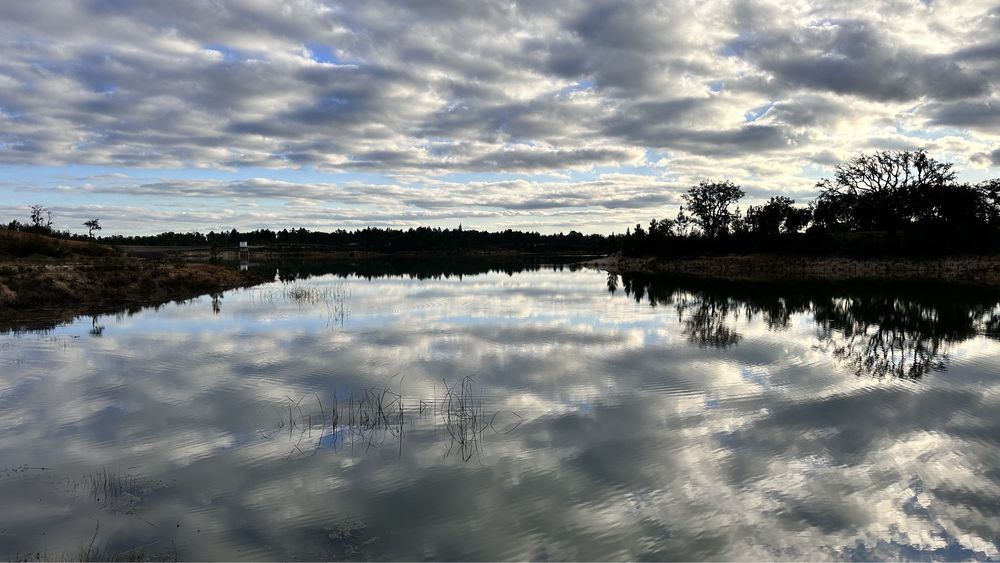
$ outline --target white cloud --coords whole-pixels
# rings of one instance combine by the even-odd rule
[[[984,174],[996,170],[999,140],[994,92],[999,75],[996,8],[985,2],[932,3],[883,0],[863,4],[836,2],[638,2],[480,3],[428,2],[417,6],[386,1],[253,3],[31,2],[0,5],[0,40],[6,56],[0,63],[0,164],[38,166],[90,164],[118,168],[263,168],[361,172],[419,179],[436,190],[435,175],[464,172],[551,175],[630,167],[649,168],[647,149],[663,154],[666,176],[681,183],[720,173],[760,190],[809,192],[816,172],[861,150],[924,145]],[[625,199],[611,185],[600,200]],[[604,230],[618,219],[608,214]],[[190,185],[174,193],[191,194]]]

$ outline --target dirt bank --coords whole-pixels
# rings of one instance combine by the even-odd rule
[[[262,283],[271,280],[264,272],[241,272],[232,268],[203,263],[168,262],[120,256],[86,259],[78,257],[54,260],[0,260],[0,330],[35,328],[45,328],[81,315],[91,315],[136,309]]]
[[[661,273],[682,274],[721,279],[762,281],[821,280],[843,281],[850,280],[932,280],[962,282],[986,285],[1000,285],[1000,256],[964,256],[932,259],[888,258],[855,259],[840,257],[818,257],[757,254],[759,255],[710,256],[682,259],[662,259],[646,257],[625,257],[613,255],[585,262],[584,265],[618,274],[627,273]]]

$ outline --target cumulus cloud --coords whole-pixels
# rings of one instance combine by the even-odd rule
[[[800,86],[808,89],[846,94],[882,101],[907,101],[928,98],[946,100],[972,98],[989,92],[988,83],[984,76],[963,68],[951,57],[925,54],[914,49],[891,45],[885,39],[882,31],[865,21],[846,21],[810,26],[785,33],[753,35],[747,40],[733,42],[730,47],[747,54],[785,86]]]
[[[0,164],[25,166],[86,165],[120,168],[315,170],[321,173],[369,173],[416,179],[433,187],[442,175],[458,173],[521,174],[540,184],[538,176],[638,168],[666,179],[695,179],[704,169],[685,165],[707,159],[737,182],[766,182],[774,189],[814,185],[816,176],[839,159],[872,148],[928,145],[943,135],[961,135],[966,146],[946,157],[981,164],[1000,142],[994,93],[1000,72],[995,55],[998,14],[994,5],[976,0],[946,4],[904,0],[881,0],[863,5],[813,0],[788,5],[762,0],[722,3],[640,1],[531,3],[431,1],[414,5],[386,0],[262,3],[180,1],[160,4],[48,1],[0,5]],[[759,175],[776,161],[782,167],[768,180]]]

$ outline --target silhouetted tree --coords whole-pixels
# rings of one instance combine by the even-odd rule
[[[95,218],[87,221],[82,224],[88,229],[88,236],[93,238],[93,233],[96,229],[98,231],[102,229],[99,223],[99,219]]]
[[[982,218],[988,225],[997,225],[1000,221],[1000,178],[981,182],[974,187],[978,194],[981,203],[983,214]]]
[[[686,214],[683,206],[681,206],[676,217],[674,224],[674,230],[678,236],[687,236],[690,234],[692,221],[689,215]]]
[[[729,232],[736,214],[729,211],[729,207],[745,195],[742,189],[737,185],[729,181],[713,182],[705,180],[688,190],[687,194],[682,195],[688,210],[692,215],[692,221],[699,226],[703,234],[709,238],[714,238]]]
[[[784,196],[771,197],[767,203],[761,206],[748,206],[743,223],[748,231],[766,235],[773,235],[793,233],[798,232],[806,226],[811,218],[812,213],[810,209],[794,207],[794,200]]]
[[[31,211],[30,216],[31,226],[37,229],[50,229],[52,224],[51,215],[51,211],[44,206],[39,204],[31,205]]]
[[[863,154],[837,166],[833,179],[824,179],[816,185],[821,191],[816,204],[814,219],[819,226],[832,230],[893,230],[905,227],[920,218],[924,198],[937,196],[936,191],[953,185],[955,174],[950,163],[941,162],[929,157],[923,149],[915,151],[878,151],[872,154]]]

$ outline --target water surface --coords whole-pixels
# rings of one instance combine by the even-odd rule
[[[756,284],[634,277],[556,266],[366,263],[283,265],[276,283],[117,316],[88,317],[44,331],[6,333],[0,344],[0,558],[132,554],[189,559],[919,559],[998,558],[1000,499],[1000,296],[990,290],[932,285]]]

